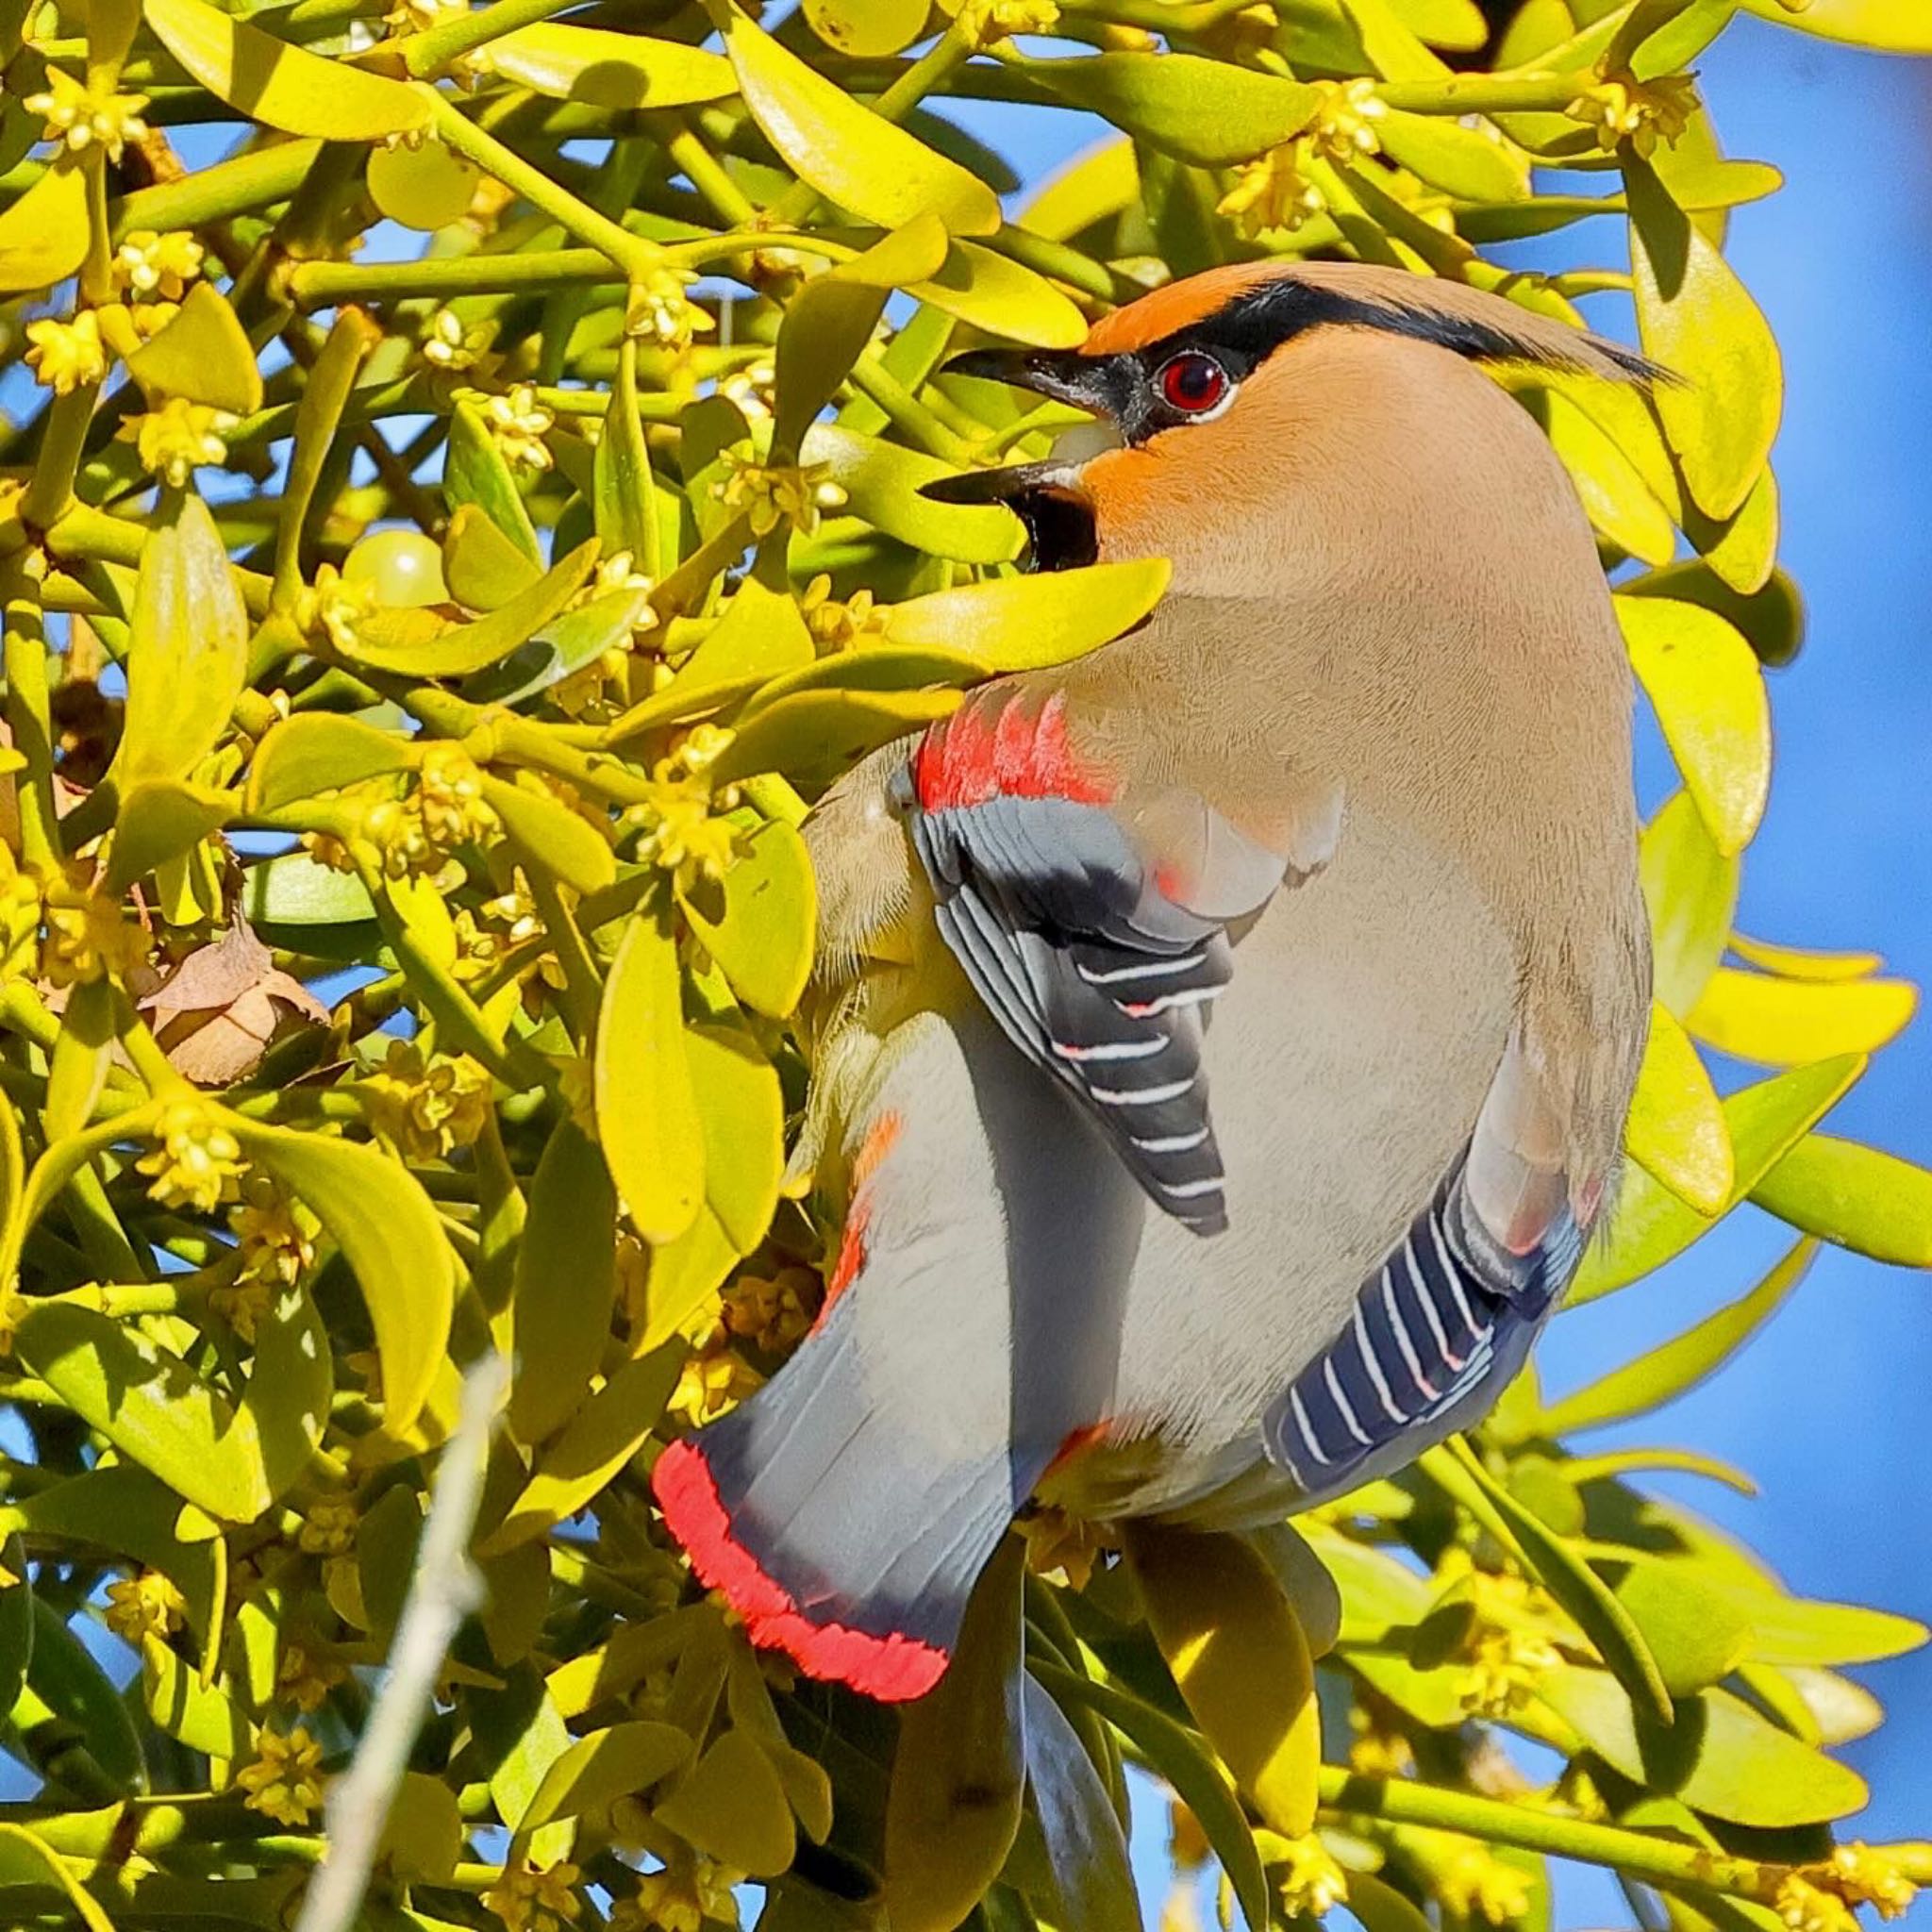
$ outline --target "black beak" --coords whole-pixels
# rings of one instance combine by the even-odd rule
[[[976,349],[954,358],[945,364],[945,373],[1011,384],[1096,413],[1107,413],[1108,360],[1063,351]]]

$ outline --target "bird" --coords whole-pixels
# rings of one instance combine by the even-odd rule
[[[990,679],[921,734],[876,751],[825,793],[804,826],[821,891],[808,1101],[798,1157],[841,1227],[822,1312],[791,1358],[752,1397],[659,1455],[654,1495],[698,1577],[803,1672],[893,1703],[924,1696],[944,1674],[975,1579],[1017,1516],[1046,1501],[1079,1517],[1247,1528],[1347,1493],[1484,1415],[1518,1371],[1607,1212],[1650,1014],[1650,947],[1638,871],[1630,673],[1590,524],[1557,455],[1497,373],[1538,369],[1647,388],[1661,374],[1636,352],[1477,289],[1371,265],[1273,260],[1225,265],[1159,288],[1097,320],[1077,349],[970,350],[949,371],[1017,385],[1091,414],[1046,460],[928,485],[944,501],[1008,504],[1028,526],[1034,569],[1165,558],[1168,589],[1141,626],[1071,663]]]

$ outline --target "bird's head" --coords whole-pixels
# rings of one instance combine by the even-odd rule
[[[1365,421],[1386,391],[1374,375],[1354,386],[1307,349],[1350,331],[1357,357],[1406,358],[1427,378],[1428,362],[1412,363],[1418,348],[1488,363],[1527,363],[1643,384],[1659,373],[1640,355],[1495,295],[1443,280],[1353,263],[1268,261],[1227,265],[1167,286],[1105,316],[1074,350],[975,349],[950,360],[950,373],[1011,383],[1092,413],[1096,427],[1073,430],[1044,461],[969,473],[926,485],[924,494],[947,503],[1008,505],[1028,525],[1035,569],[1055,570],[1161,546],[1148,533],[1184,527],[1189,520],[1236,517],[1305,456],[1308,433],[1327,423],[1351,436],[1374,429]]]

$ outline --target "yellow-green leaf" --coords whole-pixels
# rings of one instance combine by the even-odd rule
[[[1874,978],[1834,981],[1790,979],[1719,966],[1684,1022],[1690,1032],[1720,1051],[1770,1065],[1800,1065],[1843,1054],[1874,1052],[1895,1037],[1912,1018],[1918,1003],[1917,989],[1905,981]]]
[[[529,641],[541,628],[562,613],[590,576],[599,551],[593,537],[572,551],[533,584],[496,609],[473,623],[447,626],[425,637],[419,612],[400,609],[374,611],[356,624],[353,636],[337,641],[346,657],[375,669],[428,678],[463,676],[485,668]]]
[[[732,1730],[720,1737],[654,1811],[656,1821],[724,1865],[755,1877],[773,1877],[790,1867],[796,1843],[792,1813],[777,1772],[756,1740],[743,1730]]]
[[[1652,1348],[1634,1360],[1545,1408],[1541,1420],[1543,1432],[1557,1436],[1648,1414],[1689,1391],[1728,1361],[1770,1319],[1808,1271],[1818,1245],[1809,1239],[1800,1241],[1749,1292],[1677,1336]]]
[[[1042,59],[1009,56],[1007,64],[1053,95],[1133,134],[1161,152],[1202,166],[1224,166],[1242,161],[1285,142],[1308,123],[1322,98],[1313,86],[1222,61],[1186,54],[1122,51],[1077,58]]]
[[[648,1259],[645,1293],[646,1322],[633,1347],[640,1351],[651,1351],[690,1324],[702,1309],[714,1307],[718,1291],[740,1257],[740,1251],[708,1206],[701,1208],[689,1229],[673,1241],[652,1246]]]
[[[366,1145],[226,1115],[244,1156],[273,1174],[316,1214],[356,1277],[372,1320],[381,1367],[385,1435],[399,1437],[419,1415],[447,1348],[455,1292],[454,1259],[430,1200],[402,1164]]]
[[[1109,136],[1050,176],[1024,206],[1018,221],[1028,230],[1051,240],[1066,240],[1138,200],[1141,183],[1132,141]]]
[[[198,0],[144,0],[144,15],[158,38],[185,70],[212,94],[255,121],[289,133],[341,142],[372,142],[428,127],[428,104],[404,85],[347,62],[322,58]]]
[[[1724,950],[1739,891],[1739,863],[1719,852],[1691,796],[1685,791],[1669,799],[1644,829],[1640,845],[1640,873],[1650,921],[1655,987],[1657,1000],[1681,1020],[1695,1005]]]
[[[58,1141],[85,1126],[103,1090],[117,1038],[117,994],[110,980],[104,978],[73,987],[61,1015],[60,1031],[50,1057],[42,1123],[48,1141]],[[5,1188],[0,1213],[9,1212],[18,1186]],[[14,1126],[16,1160],[18,1128]]]
[[[507,835],[526,863],[533,863],[581,894],[596,891],[613,883],[616,874],[615,859],[608,841],[588,820],[534,782],[520,785],[485,774],[482,783],[484,799],[499,813]]]
[[[991,579],[913,599],[891,608],[887,636],[902,645],[933,645],[969,654],[995,673],[1032,669],[1071,660],[1122,634],[1151,612],[1166,589],[1171,568],[1164,558],[1150,558],[1033,575]]]
[[[85,173],[77,158],[58,160],[0,215],[0,293],[47,291],[76,272],[86,256],[90,232]]]
[[[816,936],[816,890],[808,857],[801,835],[791,824],[776,820],[758,828],[715,888],[683,894],[686,916],[741,1000],[754,1010],[776,1019],[789,1016],[801,995],[811,968]]]
[[[1927,1170],[1869,1146],[1814,1133],[1800,1141],[1751,1191],[1752,1201],[1794,1227],[1857,1252],[1903,1266],[1932,1268],[1932,1175]]]
[[[1667,741],[1721,855],[1740,852],[1757,830],[1769,791],[1772,747],[1769,705],[1757,658],[1745,639],[1724,619],[1704,606],[1654,597],[1619,597],[1615,601],[1633,666],[1655,708]]]
[[[1041,275],[987,246],[958,240],[936,273],[908,289],[914,297],[985,332],[1032,346],[1058,348],[1076,346],[1087,335],[1087,319],[1072,300]]]
[[[384,774],[407,769],[410,761],[407,741],[349,717],[309,711],[274,724],[256,749],[245,794],[249,812],[265,812]]]
[[[1720,1214],[1730,1200],[1735,1174],[1729,1138],[1722,1108],[1708,1074],[1685,1030],[1662,1005],[1654,1003],[1646,1049],[1625,1130],[1624,1144],[1630,1155],[1682,1200],[1708,1216]]]
[[[171,395],[239,415],[251,414],[262,406],[262,383],[255,350],[226,297],[213,284],[203,279],[189,289],[175,316],[127,358],[127,367],[148,395]]]
[[[172,520],[150,531],[142,549],[129,634],[125,722],[113,774],[122,784],[148,777],[182,778],[216,746],[227,728],[231,710],[246,683],[249,627],[243,602],[214,520],[198,495],[183,495]]]
[[[1205,1535],[1137,1523],[1131,1528],[1127,1549],[1151,1629],[1197,1723],[1270,1826],[1289,1837],[1301,1837],[1313,1827],[1321,1754],[1321,1730],[1310,1654],[1301,1626],[1273,1570],[1251,1545],[1234,1535]]]
[[[690,1228],[704,1198],[704,1143],[684,1037],[680,973],[669,919],[646,909],[629,922],[610,965],[598,1019],[594,1055],[595,1102],[599,1135],[612,1176],[638,1233],[653,1244],[671,1241]]]
[[[824,464],[829,479],[846,491],[852,513],[874,525],[883,534],[937,556],[966,563],[993,564],[1014,561],[1024,548],[1025,531],[1017,515],[1002,505],[955,505],[931,501],[918,493],[925,485],[955,475],[954,467],[934,457],[824,423],[815,424],[804,439],[801,454],[806,464]]]
[[[114,1932],[112,1922],[97,1901],[85,1890],[61,1857],[39,1836],[25,1824],[0,1824],[0,1886],[45,1887],[62,1894],[75,1917],[87,1928],[87,1932]]]
[[[541,22],[498,37],[482,49],[484,64],[501,76],[548,98],[582,101],[597,107],[623,111],[673,108],[724,98],[739,91],[731,63],[719,55],[678,42],[568,24]]]
[[[879,746],[950,713],[958,704],[957,691],[875,691],[851,689],[800,691],[767,707],[751,719],[711,766],[718,782],[730,782],[771,771],[785,774],[796,782],[830,779]]]
[[[1769,458],[1781,414],[1782,378],[1778,347],[1762,314],[1722,254],[1677,206],[1648,164],[1626,153],[1624,165],[1630,217],[1632,267],[1641,340],[1647,354],[1683,380],[1659,385],[1655,403],[1691,494],[1709,517],[1726,519],[1744,503]]]
[[[157,1727],[191,1748],[223,1759],[246,1761],[252,1754],[256,1729],[245,1713],[219,1685],[202,1683],[193,1669],[159,1638],[149,1636],[142,1643],[142,1699]]]
[[[564,1119],[551,1131],[530,1185],[528,1215],[517,1252],[511,1307],[517,1372],[509,1402],[509,1424],[522,1442],[538,1443],[567,1421],[583,1402],[608,1345],[615,1287],[616,1195],[602,1150],[571,1121]]]
[[[1648,564],[1667,565],[1675,555],[1676,534],[1667,508],[1658,501],[1618,443],[1589,415],[1558,390],[1543,391],[1546,434],[1566,467],[1595,529],[1621,548]]]
[[[983,1573],[969,1605],[952,1662],[935,1690],[906,1707],[901,1719],[886,1809],[883,1904],[893,1932],[953,1932],[1000,1872],[1018,1830],[1024,1780],[1021,1698],[1024,1544],[1017,1536],[1007,1538]]]
[[[748,1254],[763,1239],[777,1204],[785,1165],[783,1140],[784,1103],[777,1073],[746,1031],[718,1024],[694,1026],[687,1032],[687,1052],[703,1130],[707,1207],[739,1252]]]
[[[119,893],[163,864],[189,852],[239,813],[242,802],[236,793],[170,778],[157,777],[134,781],[122,791],[108,871],[108,889]]]
[[[1796,1069],[1726,1097],[1724,1108],[1732,1144],[1735,1171],[1732,1202],[1748,1193],[1858,1078],[1867,1063],[1862,1057],[1849,1056]],[[1589,1248],[1567,1299],[1573,1307],[1627,1285],[1682,1253],[1717,1224],[1673,1194],[1640,1167],[1626,1171],[1611,1213],[1607,1239]]]
[[[1919,0],[1813,0],[1801,10],[1795,10],[1784,0],[1743,0],[1748,10],[1790,28],[1828,39],[1896,53],[1916,54],[1932,53],[1932,18]]]
[[[1730,937],[1730,950],[1752,966],[1787,978],[1811,981],[1837,982],[1865,978],[1880,971],[1885,963],[1884,956],[1870,952],[1838,952],[1794,947],[1756,940],[1736,931]]]
[[[1523,203],[1529,197],[1530,158],[1487,121],[1469,124],[1443,116],[1388,111],[1374,125],[1386,154],[1423,180],[1460,200],[1488,203]]]
[[[752,117],[792,172],[825,197],[881,227],[895,228],[924,213],[936,214],[955,235],[994,234],[1002,222],[997,197],[979,178],[870,110],[758,27],[746,15],[733,10],[723,29],[725,47]]]
[[[617,1798],[639,1794],[688,1764],[692,1757],[690,1738],[672,1724],[649,1721],[621,1723],[580,1739],[550,1765],[516,1828],[520,1840],[553,1820],[597,1813]]]
[[[682,1341],[672,1341],[621,1366],[606,1384],[585,1398],[556,1441],[544,1448],[530,1477],[501,1524],[479,1544],[479,1553],[488,1556],[517,1548],[585,1508],[636,1455],[660,1419],[681,1374],[688,1351]]]

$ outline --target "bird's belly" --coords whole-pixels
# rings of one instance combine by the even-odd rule
[[[1239,946],[1234,981],[1214,1008],[1206,1055],[1212,1117],[1227,1176],[1228,1229],[1206,1241],[1150,1210],[1129,1284],[1114,1434],[1158,1441],[1158,1474],[1135,1488],[1134,1509],[1258,1460],[1261,1410],[1339,1331],[1365,1277],[1385,1258],[1465,1144],[1508,1039],[1517,973],[1509,940],[1468,880],[1416,833],[1355,822],[1327,873],[1277,897]]]

